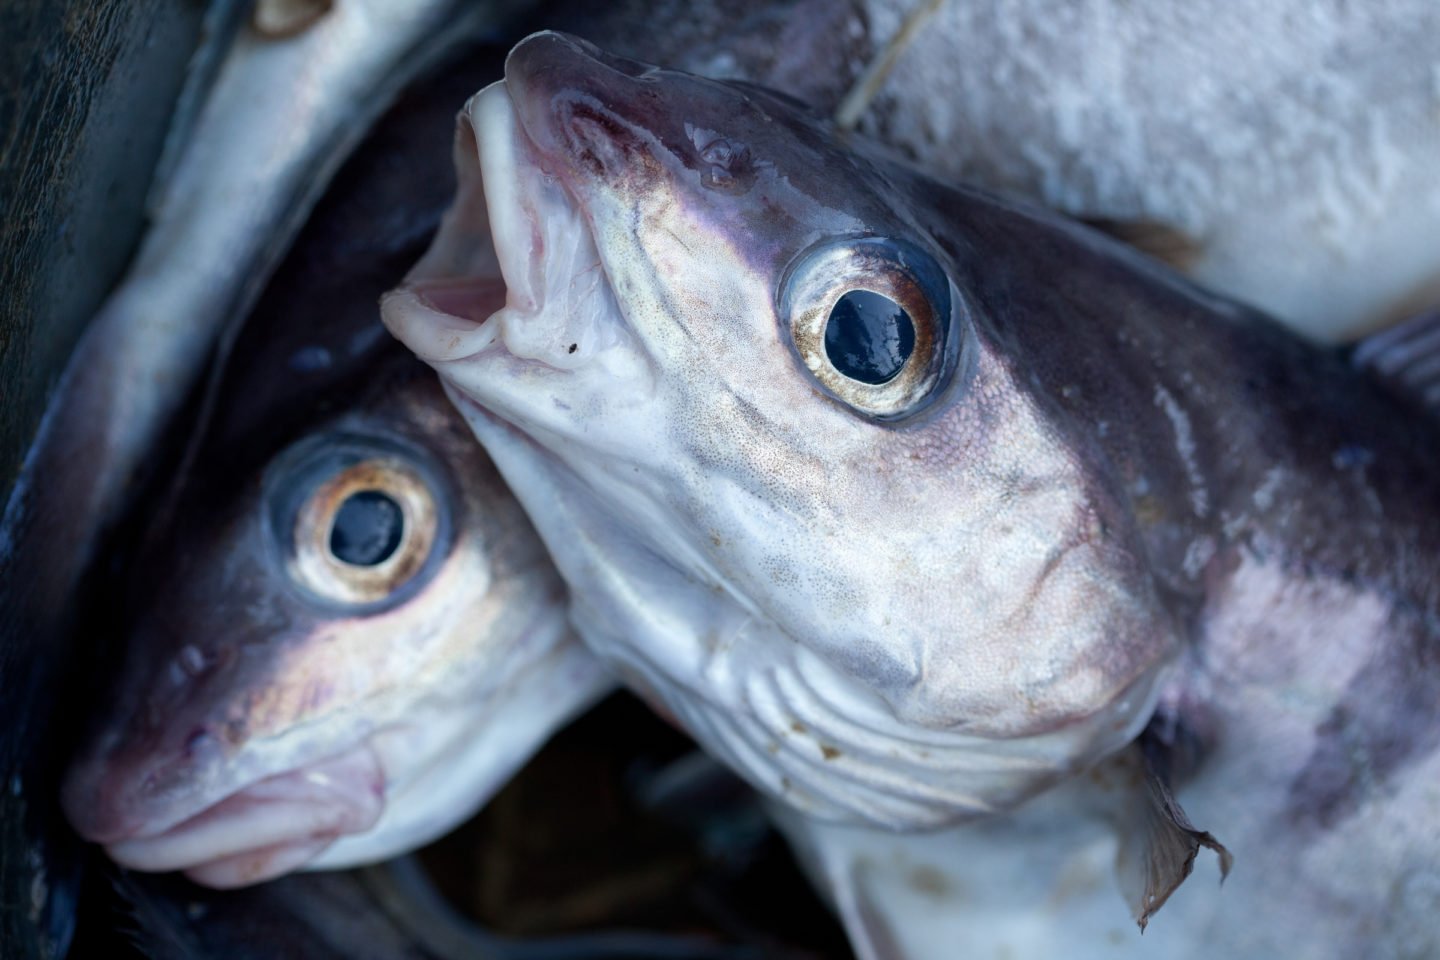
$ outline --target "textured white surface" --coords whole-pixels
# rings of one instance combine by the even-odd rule
[[[1078,216],[1156,222],[1181,230],[1201,246],[1191,272],[1198,280],[1273,312],[1297,329],[1324,339],[1348,338],[1440,299],[1440,5],[1430,0],[1279,2],[1219,0],[1015,0],[1003,4],[947,1],[899,61],[859,126],[944,176],[1016,191]],[[890,37],[911,2],[864,0],[874,37]]]

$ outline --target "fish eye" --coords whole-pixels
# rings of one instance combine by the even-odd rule
[[[288,455],[279,472],[272,504],[274,528],[291,578],[311,595],[349,605],[373,605],[391,599],[416,579],[442,544],[445,517],[439,493],[425,469],[402,450],[388,445],[332,438],[303,443]]]
[[[382,563],[394,554],[402,542],[405,531],[404,512],[392,497],[379,490],[363,490],[349,495],[337,510],[331,526],[329,548],[331,555],[340,561],[353,566],[372,567]]]
[[[951,285],[941,266],[927,253],[910,243],[879,237],[827,241],[800,254],[782,282],[778,307],[791,344],[806,372],[831,396],[875,420],[896,420],[913,414],[927,406],[954,368],[962,330],[953,322]]]
[[[906,310],[889,297],[862,288],[844,292],[831,309],[824,331],[824,351],[831,365],[844,376],[867,384],[879,386],[890,381],[901,371],[914,350],[915,338],[914,324]]]

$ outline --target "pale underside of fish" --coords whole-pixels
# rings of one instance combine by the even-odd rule
[[[1147,782],[1173,781],[1190,817],[1236,854],[1227,886],[1191,883],[1179,890],[1145,934],[1093,952],[1335,956],[1434,947],[1433,926],[1387,924],[1389,906],[1436,881],[1436,559],[1440,549],[1433,429],[1329,354],[1304,346],[1246,309],[1206,295],[1120,246],[1035,209],[935,183],[836,133],[783,99],[611,58],[560,36],[541,35],[512,53],[505,81],[467,105],[456,146],[460,193],[432,249],[382,308],[387,326],[435,369],[533,518],[569,585],[582,638],[628,682],[797,819],[862,955],[928,956],[957,944],[1015,944],[989,901],[955,895],[918,923],[930,893],[984,885],[988,854],[968,865],[959,851],[1025,846],[1032,865],[1088,864],[1120,854],[1143,875],[1130,903],[1143,922],[1190,867],[1155,888],[1144,882],[1151,824],[1188,825],[1167,799],[1136,803]],[[1028,884],[996,891],[1038,952],[1075,952],[1071,920],[1035,908],[1035,895],[1065,901],[1064,871],[1023,868]],[[934,883],[902,884],[904,857],[953,845]],[[1128,745],[1147,724],[1167,773],[1147,779]],[[1068,902],[1092,933],[1121,917],[1084,897]],[[904,306],[905,324],[861,299],[838,306],[857,289]],[[885,831],[939,830],[942,839],[899,841]]]

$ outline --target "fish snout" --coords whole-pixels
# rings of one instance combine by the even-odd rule
[[[581,39],[548,31],[528,37],[512,50],[506,62],[506,82],[526,133],[539,151],[564,172],[572,171],[614,181],[641,175],[649,166],[646,131],[657,129],[655,118],[647,116],[646,104],[659,107],[647,78],[658,71],[651,66],[603,52]]]
[[[127,723],[112,722],[97,729],[67,770],[61,789],[61,805],[75,831],[89,841],[106,844],[141,833],[170,811],[193,801],[206,773],[225,764],[229,756],[245,737],[244,725],[233,722],[223,725],[200,723],[180,741],[172,734],[151,700],[134,710]]]

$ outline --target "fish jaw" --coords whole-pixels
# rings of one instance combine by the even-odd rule
[[[99,716],[101,723],[65,777],[61,801],[73,826],[86,839],[109,846],[178,829],[266,781],[280,782],[339,755],[368,756],[368,740],[377,728],[374,714],[362,708],[378,674],[362,663],[345,661],[327,629],[299,616],[293,599],[266,587],[264,551],[240,547],[230,559],[204,553],[191,559],[193,576],[181,579],[157,596],[158,613],[141,621],[115,691],[115,699]],[[362,778],[354,761],[345,767],[347,782],[378,777],[382,795],[385,779],[378,766]],[[269,617],[253,620],[256,611],[269,611]]]
[[[454,153],[459,183],[457,199],[443,220],[437,241],[408,274],[402,289],[387,296],[383,313],[392,332],[430,364],[493,360],[498,355],[553,371],[572,372],[592,365],[597,354],[608,360],[619,349],[631,347],[582,209],[543,163],[519,121],[503,80],[472,96],[458,117]]]
[[[218,663],[176,702],[153,698],[135,711],[155,710],[150,726],[127,708],[116,712],[130,721],[104,731],[67,773],[60,799],[69,821],[83,838],[103,845],[118,863],[139,870],[184,870],[199,882],[223,888],[257,882],[290,870],[314,857],[341,836],[372,830],[405,769],[376,748],[377,735],[391,729],[386,712],[347,691],[344,679],[329,683],[325,673],[342,673],[318,659],[276,656],[276,671],[296,679],[292,687],[273,680],[269,670],[246,671],[244,664]],[[157,681],[164,688],[183,682],[184,672],[160,669]]]
[[[1052,427],[963,290],[977,267],[924,233],[884,164],[837,144],[821,124],[770,95],[611,58],[572,38],[542,33],[522,42],[508,58],[503,136],[524,139],[508,163],[473,165],[484,182],[523,183],[537,172],[555,182],[590,233],[614,303],[612,348],[563,369],[501,350],[425,352],[455,320],[424,297],[432,266],[467,261],[452,243],[479,230],[441,230],[434,250],[383,307],[387,326],[432,364],[530,514],[569,583],[583,638],[633,686],[768,793],[818,816],[916,829],[1009,807],[1133,739],[1152,709],[1158,679],[1179,645],[1179,630],[1161,605],[1126,517],[1112,492]],[[816,248],[872,235],[899,235],[949,266],[956,348],[942,361],[943,387],[923,414],[908,419],[861,416],[810,380],[781,328],[784,279]],[[564,289],[563,262],[541,254],[548,289]],[[462,188],[452,223],[476,215],[475,192]],[[472,122],[484,158],[487,126]]]
[[[591,702],[609,682],[577,649],[552,590],[554,574],[538,569],[539,595],[504,594],[515,615],[487,622],[483,605],[462,603],[440,621],[462,620],[456,653],[391,685],[402,667],[374,661],[373,672],[330,658],[330,652],[364,660],[367,634],[403,660],[424,645],[396,643],[414,623],[378,623],[370,631],[342,622],[331,627],[331,640],[318,635],[239,684],[228,698],[199,687],[193,698],[203,717],[245,719],[254,728],[246,734],[216,718],[193,727],[173,713],[148,734],[113,733],[100,739],[68,775],[62,799],[68,818],[84,838],[103,844],[116,861],[139,870],[184,870],[200,883],[224,887],[256,882],[303,866],[340,841],[328,864],[367,862],[407,850],[436,837],[478,808],[555,728]],[[441,587],[463,598],[456,587],[479,572],[466,567]],[[304,696],[315,689],[327,691],[334,702]],[[335,640],[352,644],[349,652],[335,649]],[[295,713],[277,712],[286,703],[297,704]],[[237,742],[223,740],[232,728]]]
[[[114,861],[136,870],[182,870],[198,883],[223,888],[259,882],[296,869],[330,869],[377,861],[413,849],[453,828],[484,804],[554,731],[609,689],[614,682],[570,633],[561,608],[549,604],[523,631],[501,630],[511,640],[483,663],[454,663],[448,684],[432,676],[412,678],[413,696],[366,698],[280,725],[277,735],[230,748],[208,734],[191,737],[175,755],[145,744],[105,743],[69,771],[62,799],[68,818],[83,837],[103,845]],[[468,641],[475,647],[488,646],[483,636]]]

